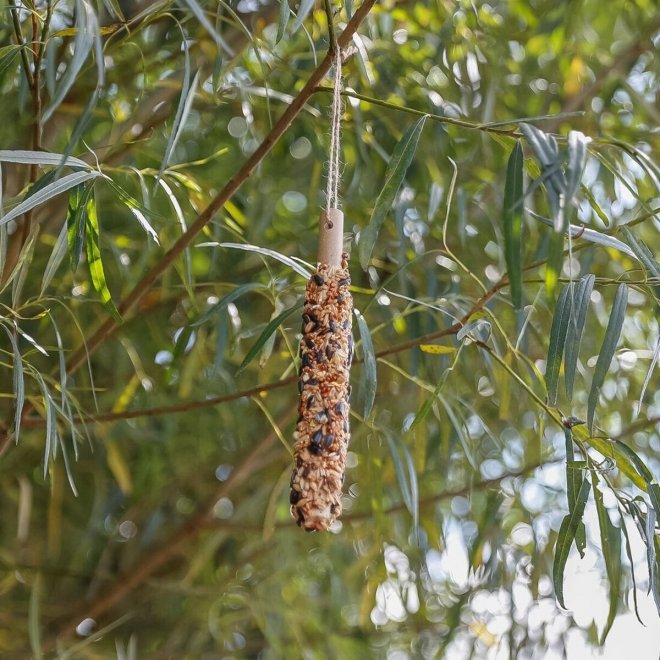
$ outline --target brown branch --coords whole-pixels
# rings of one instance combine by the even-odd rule
[[[112,422],[143,417],[149,417],[193,411],[227,403],[246,397],[254,396],[292,384],[298,379],[294,375],[286,378],[232,393],[198,400],[183,402],[177,404],[117,412],[111,412],[85,416],[77,416],[73,418],[74,422],[97,423]],[[499,290],[508,284],[508,280],[504,277],[483,295],[463,317],[460,321],[448,327],[387,348],[375,353],[376,358],[386,357],[443,337],[457,334],[473,315],[482,309]],[[40,417],[24,418],[21,425],[25,428],[40,428],[45,426],[46,420]],[[354,364],[361,364],[363,359],[355,359]]]
[[[161,275],[171,266],[212,218],[231,198],[270,151],[304,107],[318,85],[332,65],[332,53],[328,53],[318,67],[313,71],[304,87],[291,103],[259,146],[204,210],[181,236],[153,267],[144,276],[118,305],[119,315],[124,316],[133,309],[148,292]],[[66,370],[69,375],[83,364],[91,354],[107,339],[112,336],[122,325],[113,318],[109,318],[97,329],[87,341],[74,352],[67,363]],[[350,43],[354,34],[377,0],[365,0],[337,39],[337,43],[340,48],[346,48]],[[4,453],[10,442],[10,436],[6,434],[0,440],[0,456]],[[29,413],[33,407],[27,402],[24,412]]]

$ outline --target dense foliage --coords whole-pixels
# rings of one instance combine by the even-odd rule
[[[660,397],[658,382],[660,265],[656,262],[660,173],[652,154],[658,80],[651,60],[660,25],[652,0],[558,2],[545,0],[329,3],[253,1],[12,0],[0,3],[0,159],[1,387],[0,654],[4,657],[287,657],[527,657],[564,648],[567,629],[579,625],[592,644],[602,643],[617,613],[635,608],[637,594],[650,590],[658,604]],[[301,301],[307,268],[315,259],[319,208],[323,207],[331,78],[329,50],[335,37],[345,49],[342,193],[356,309],[351,443],[342,521],[331,533],[305,534],[290,520],[288,500]],[[573,620],[568,576],[586,552],[602,577],[606,616],[595,625]]]

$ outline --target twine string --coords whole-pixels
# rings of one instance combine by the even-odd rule
[[[326,196],[326,209],[339,208],[340,153],[340,127],[342,110],[341,105],[342,71],[341,72],[342,59],[340,49],[335,46],[334,55],[334,64],[335,74],[331,110],[331,134]]]

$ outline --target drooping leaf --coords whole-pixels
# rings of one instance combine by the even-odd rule
[[[0,48],[0,80],[5,71],[11,67],[22,47],[16,44],[13,44]]]
[[[660,616],[660,577],[656,547],[656,510],[651,506],[647,511],[646,520],[646,536],[647,560],[649,579],[649,590],[652,594],[655,602],[658,613]]]
[[[377,369],[375,353],[369,329],[365,319],[358,309],[354,309],[354,313],[357,319],[361,342],[363,357],[364,360],[361,377],[361,389],[364,399],[363,414],[365,418],[368,418],[372,410],[377,388]]]
[[[426,119],[425,115],[408,129],[396,145],[389,162],[385,175],[385,183],[378,197],[368,225],[360,234],[358,247],[360,264],[366,270],[381,227],[401,185],[414,155]]]
[[[419,520],[419,492],[417,476],[412,458],[407,447],[399,435],[387,430],[385,434],[393,461],[395,472],[404,503],[409,512],[413,518],[413,528],[417,531]]]
[[[14,431],[15,441],[18,442],[20,434],[20,430],[22,414],[25,401],[25,381],[23,363],[22,357],[20,352],[16,335],[8,328],[3,323],[2,326],[7,334],[12,347],[13,361],[12,376],[12,380],[14,399]]]
[[[546,365],[545,381],[548,394],[548,400],[551,405],[556,405],[557,388],[560,369],[565,346],[571,310],[571,299],[574,285],[569,284],[562,289],[556,305],[550,335],[550,339]]]
[[[248,352],[236,372],[236,376],[241,373],[259,353],[268,339],[287,318],[303,307],[302,301],[283,312],[277,317],[269,322],[264,329],[255,343]]]
[[[302,25],[310,12],[314,6],[316,0],[302,0],[299,4],[298,11],[295,19],[292,25],[291,30],[293,35]]]
[[[104,306],[114,319],[121,322],[121,317],[112,299],[107,283],[103,266],[100,248],[100,227],[98,221],[96,209],[96,204],[94,196],[90,195],[85,205],[86,227],[86,246],[87,258],[92,284],[100,299]]]
[[[579,188],[586,161],[587,150],[587,146],[590,140],[580,131],[571,130],[568,135],[568,161],[566,175],[566,206],[570,205],[575,195]]]
[[[226,243],[208,242],[199,244],[196,247],[220,247],[255,252],[259,254],[273,258],[285,264],[306,279],[309,279],[311,272],[304,267],[301,262],[293,259],[280,253],[270,249],[248,244]]]
[[[284,35],[288,22],[290,14],[290,9],[288,0],[279,0],[280,4],[280,10],[279,15],[278,28],[275,43],[278,44],[281,40]]]
[[[564,240],[564,235],[560,232],[552,232],[549,237],[548,244],[548,253],[545,270],[545,281],[546,293],[548,300],[553,300],[558,283],[563,260]]]
[[[5,224],[41,204],[46,202],[60,194],[86,181],[102,176],[100,172],[94,171],[88,171],[84,172],[76,172],[63,177],[45,186],[35,193],[29,196],[0,219],[0,224]]]
[[[555,547],[555,555],[553,567],[553,582],[557,599],[561,607],[565,609],[563,586],[564,572],[571,546],[575,538],[576,533],[583,516],[591,485],[590,481],[585,477],[578,493],[573,511],[565,516],[561,524]]]
[[[223,311],[228,305],[236,300],[249,291],[264,289],[268,289],[267,285],[259,283],[247,283],[237,287],[206,310],[202,316],[197,321],[192,324],[192,327],[197,327],[206,323],[209,319]]]
[[[58,166],[63,165],[78,168],[87,171],[93,170],[90,165],[81,159],[57,153],[39,151],[23,150],[0,150],[0,162]]]
[[[78,75],[91,52],[94,41],[99,32],[98,20],[93,9],[86,0],[76,0],[75,4],[76,10],[75,36],[73,42],[73,55],[67,66],[64,74],[59,81],[50,104],[45,108],[42,118],[42,122],[47,122],[57,108],[62,102],[77,79]]]
[[[519,141],[517,141],[508,161],[504,195],[503,219],[504,231],[505,256],[511,292],[512,301],[515,309],[522,309],[522,262],[523,202],[523,152]]]
[[[621,559],[621,530],[613,525],[608,514],[603,501],[603,496],[599,488],[596,472],[592,469],[591,473],[594,484],[594,497],[598,518],[602,551],[609,583],[609,608],[607,620],[601,635],[600,644],[603,645],[614,621],[620,600],[620,594],[622,572]]]
[[[67,234],[67,242],[71,268],[74,273],[79,265],[85,243],[87,222],[86,215],[86,205],[92,192],[92,187],[78,184],[70,191],[69,196],[66,220]]]
[[[592,432],[595,411],[600,391],[616,349],[625,317],[628,295],[628,289],[626,283],[621,283],[617,290],[602,345],[598,357],[588,398],[587,419],[588,427]]]
[[[581,278],[577,285],[572,302],[566,340],[564,361],[565,369],[565,387],[569,403],[572,399],[574,382],[580,346],[591,296],[595,280],[595,275],[590,274]]]
[[[65,222],[55,242],[50,256],[45,268],[42,279],[40,295],[43,295],[46,289],[49,285],[67,253],[67,240],[68,236],[67,229],[67,223]]]
[[[200,23],[214,40],[218,46],[226,52],[230,57],[234,57],[234,51],[222,37],[209,21],[204,11],[196,0],[181,0],[187,4]]]
[[[33,225],[27,239],[20,252],[19,258],[12,274],[12,305],[16,310],[20,305],[20,299],[22,292],[33,256],[36,239],[39,233],[39,225]]]

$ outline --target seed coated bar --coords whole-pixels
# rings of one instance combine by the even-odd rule
[[[298,525],[307,531],[327,530],[341,513],[341,500],[347,450],[350,438],[349,423],[349,373],[352,356],[352,297],[349,291],[350,279],[347,253],[342,253],[341,267],[330,267],[326,264],[319,264],[307,283],[300,346],[301,366],[299,376],[299,415],[294,436],[295,442],[294,453],[295,465],[292,473],[290,497],[291,513]]]

